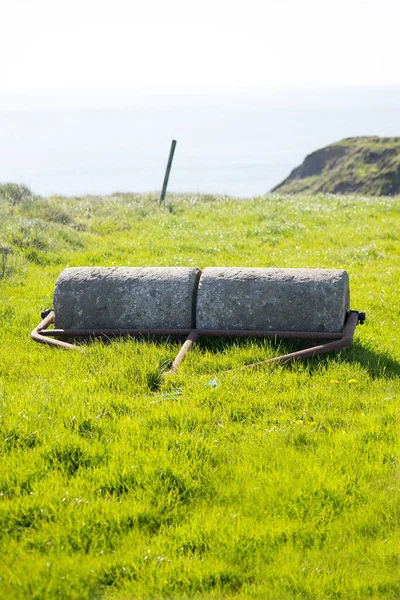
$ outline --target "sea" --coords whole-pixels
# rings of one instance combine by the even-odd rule
[[[346,137],[371,135],[384,136],[400,136],[400,86],[381,87],[249,90],[164,92],[127,90],[28,94],[0,94],[0,183],[11,182],[24,183],[39,195],[94,195],[118,192],[160,192],[162,185],[172,139],[177,143],[168,186],[169,192],[224,194],[242,198],[265,194],[284,179],[310,152]]]

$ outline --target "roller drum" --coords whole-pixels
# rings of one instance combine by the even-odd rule
[[[149,267],[139,268],[117,267],[112,268],[102,267],[66,268],[60,275],[56,283],[54,295],[55,327],[65,329],[148,329],[167,328],[186,329],[194,327],[194,316],[195,299],[200,272],[197,268],[185,267]]]
[[[346,271],[325,269],[280,269],[258,268],[222,268],[210,267],[203,271],[200,279],[197,297],[196,318],[196,326],[200,329],[314,332],[340,332],[343,328],[350,300],[348,275]]]

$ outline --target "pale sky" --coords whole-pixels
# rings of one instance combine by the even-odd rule
[[[0,0],[1,33],[0,38],[0,93],[128,88],[139,89],[183,90],[187,89],[266,88],[273,86],[400,85],[399,48],[400,0],[196,0],[63,0]]]

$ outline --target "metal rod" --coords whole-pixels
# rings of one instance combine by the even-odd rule
[[[194,330],[189,333],[189,334],[172,364],[171,369],[165,374],[175,373],[180,365],[183,361],[187,353],[189,352],[193,345],[198,339],[200,335],[198,331]]]
[[[43,335],[43,330],[47,330],[47,327],[54,322],[55,314],[52,310],[31,333],[31,338],[35,341],[41,343],[47,344],[54,347],[58,347],[77,350],[81,351],[81,348],[78,346],[58,340],[48,338]]]
[[[169,178],[171,168],[175,150],[176,144],[176,140],[172,140],[169,157],[166,169],[163,185],[161,194],[160,199],[160,204],[164,201],[166,194]]]
[[[197,329],[182,329],[170,328],[156,329],[151,329],[50,329],[41,331],[42,336],[77,337],[108,337],[131,336],[158,336],[162,335],[179,336],[186,336],[193,332],[197,332],[199,336],[212,337],[243,337],[266,338],[275,338],[293,340],[339,340],[343,338],[343,333],[333,332],[306,332],[284,331],[231,330]]]
[[[332,341],[321,345],[305,349],[277,357],[251,364],[228,371],[228,372],[246,369],[256,367],[270,363],[275,363],[282,364],[286,362],[294,361],[306,358],[311,358],[321,354],[343,349],[351,343],[353,339],[355,330],[359,319],[358,311],[351,311],[348,316],[343,331],[343,337],[339,340]]]
[[[312,357],[329,352],[342,349],[349,345],[353,340],[355,328],[359,320],[359,311],[350,311],[343,329],[341,333],[333,332],[302,332],[235,330],[184,329],[155,329],[139,330],[135,329],[129,330],[105,329],[100,330],[86,329],[77,330],[47,329],[54,321],[55,315],[53,310],[31,333],[31,337],[35,341],[57,347],[82,350],[77,345],[50,338],[50,336],[79,337],[108,337],[126,335],[172,335],[179,336],[184,335],[188,336],[175,359],[168,373],[175,373],[188,352],[196,341],[202,336],[268,338],[298,340],[326,340],[323,344],[241,367],[232,371],[255,367],[270,363],[283,363]]]

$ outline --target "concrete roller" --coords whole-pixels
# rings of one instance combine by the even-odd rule
[[[195,298],[200,272],[197,268],[185,267],[149,267],[139,268],[117,267],[112,268],[100,267],[66,268],[60,275],[56,283],[54,294],[55,328],[67,329],[149,329],[164,328],[189,329],[194,327],[194,314]]]
[[[222,268],[210,267],[203,271],[200,279],[197,297],[196,320],[196,327],[200,329],[314,332],[340,332],[343,328],[350,301],[349,280],[346,270],[309,269],[247,268]]]
[[[30,333],[33,340],[55,347],[79,349],[77,345],[64,340],[97,336],[139,335],[143,333],[187,336],[168,373],[175,372],[194,343],[203,335],[265,337],[308,340],[313,342],[312,346],[242,367],[249,368],[268,363],[284,363],[343,349],[351,343],[357,323],[365,322],[365,313],[349,310],[349,280],[346,271],[317,269],[221,268],[210,267],[201,272],[198,268],[180,267],[110,268],[98,267],[66,268],[57,279],[54,295],[54,308],[42,312],[42,322]]]

